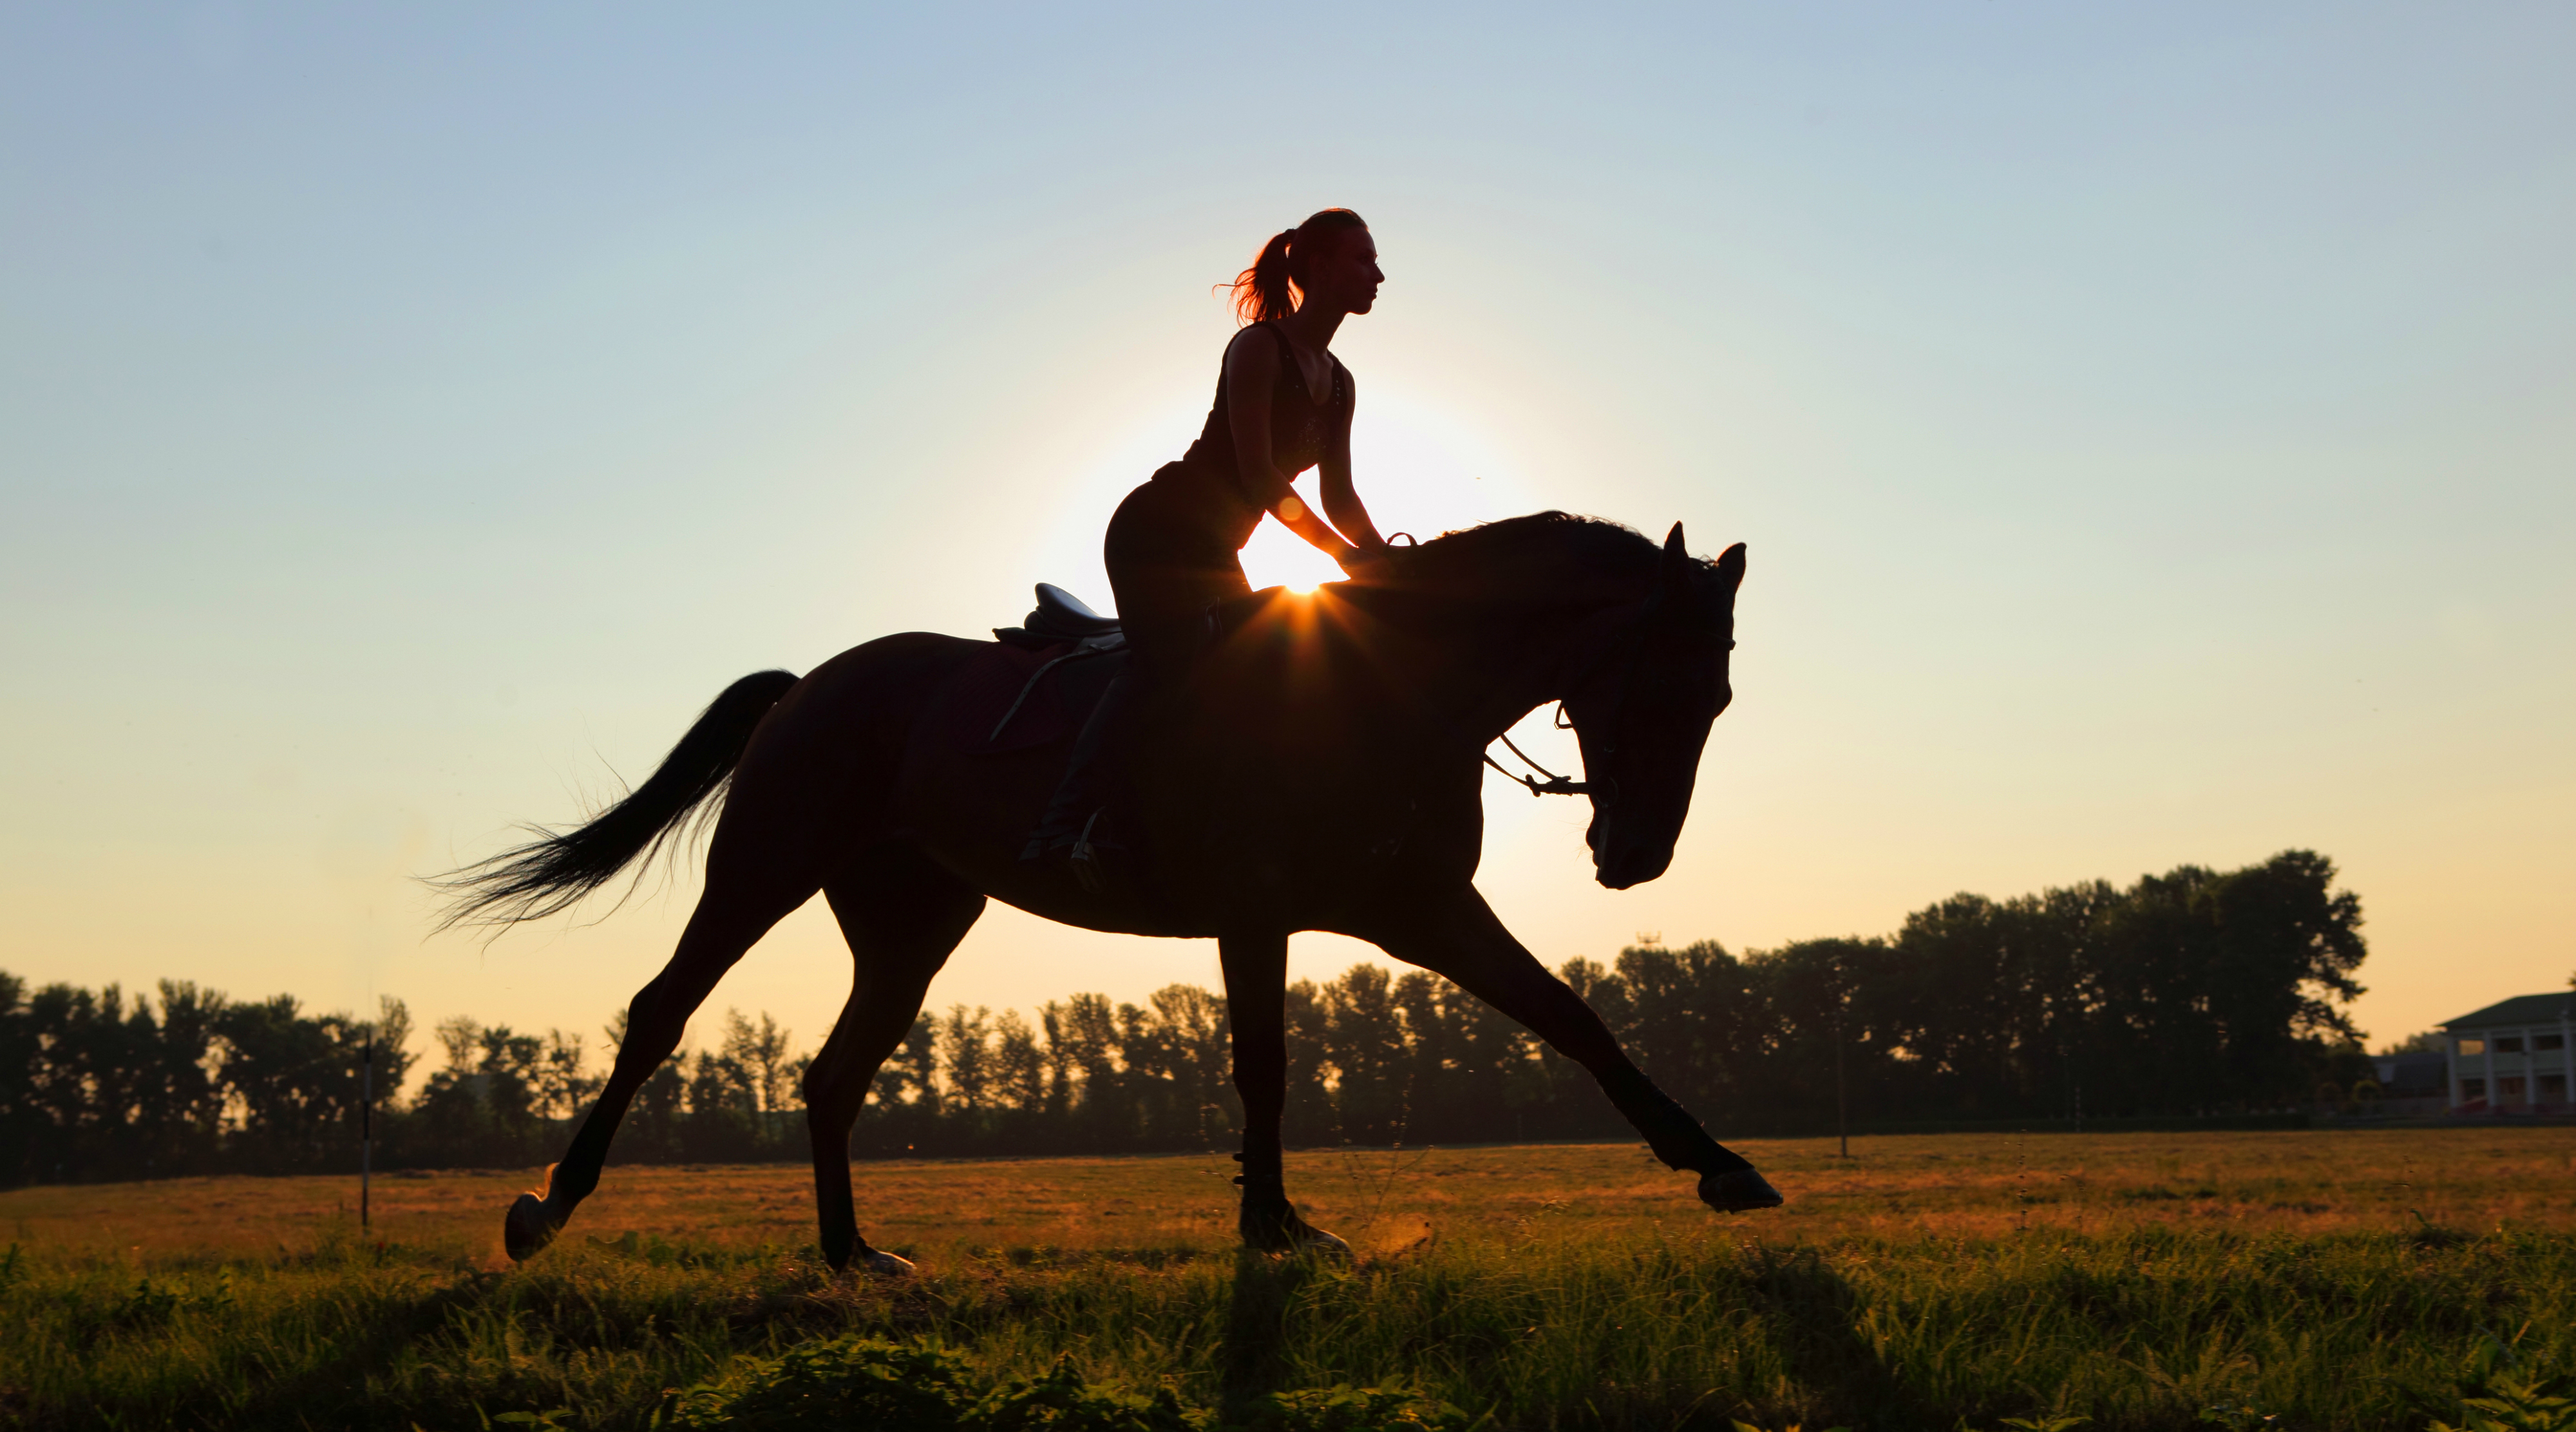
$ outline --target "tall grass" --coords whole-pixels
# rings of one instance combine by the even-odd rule
[[[2541,1377],[2576,1367],[2576,1241],[2570,1234],[2568,1134],[2525,1132],[2380,1143],[2348,1136],[1907,1141],[1844,1165],[1813,1144],[1759,1151],[1793,1197],[1789,1217],[1718,1219],[1625,1147],[1312,1156],[1292,1163],[1292,1181],[1364,1250],[1352,1266],[1239,1255],[1227,1246],[1212,1159],[914,1166],[866,1171],[873,1226],[946,1230],[893,1245],[922,1258],[922,1274],[901,1282],[836,1280],[791,1237],[778,1182],[738,1170],[669,1174],[619,1230],[616,1176],[559,1247],[517,1269],[462,1238],[365,1243],[337,1213],[318,1213],[282,1249],[261,1232],[182,1246],[82,1242],[40,1191],[0,1199],[20,1243],[0,1260],[0,1420],[33,1427],[480,1427],[495,1413],[561,1411],[569,1427],[647,1427],[686,1389],[821,1336],[934,1340],[986,1378],[1041,1377],[1065,1357],[1082,1376],[1233,1414],[1285,1389],[1400,1383],[1509,1427],[1961,1428],[2080,1415],[2099,1429],[2259,1426],[2422,1429],[2503,1362]],[[780,1214],[686,1235],[672,1211],[727,1200]],[[109,1190],[91,1221],[117,1228],[164,1184]],[[453,1180],[461,1210],[488,1220],[499,1206],[479,1182]]]

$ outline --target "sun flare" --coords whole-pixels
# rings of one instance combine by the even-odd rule
[[[1299,593],[1309,593],[1322,583],[1338,580],[1343,576],[1335,562],[1279,522],[1264,519],[1240,554],[1245,574],[1255,590],[1278,585]]]
[[[1527,509],[1527,489],[1511,465],[1469,421],[1402,392],[1377,394],[1356,420],[1352,438],[1357,484],[1381,533],[1391,536],[1400,531],[1423,537]],[[1240,554],[1245,573],[1255,590],[1279,585],[1301,594],[1343,577],[1337,564],[1276,520],[1265,518]],[[1295,483],[1299,499],[1312,505],[1319,499],[1317,474],[1310,470]]]

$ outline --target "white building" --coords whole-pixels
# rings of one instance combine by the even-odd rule
[[[2515,997],[2442,1024],[2449,1041],[2449,1112],[2456,1114],[2570,1113],[2571,1090],[2576,1083],[2576,991]]]

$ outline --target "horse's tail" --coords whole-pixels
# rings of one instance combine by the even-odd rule
[[[690,817],[725,786],[761,720],[800,678],[781,669],[741,677],[713,701],[645,783],[587,822],[564,832],[529,826],[536,839],[467,866],[431,883],[454,898],[438,928],[465,923],[503,926],[551,916],[574,906],[641,857],[647,863]]]

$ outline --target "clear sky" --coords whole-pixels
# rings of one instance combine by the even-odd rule
[[[1746,946],[1887,929],[1932,900],[2321,849],[2364,899],[2373,949],[2359,1018],[2379,1039],[2565,980],[2576,963],[2576,262],[2576,10],[2560,4],[895,7],[36,5],[0,8],[0,968],[41,981],[195,981],[343,1009],[400,993],[418,1014],[595,1030],[662,962],[694,888],[684,875],[604,923],[432,939],[416,875],[494,851],[517,819],[560,820],[651,766],[724,682],[906,628],[968,633],[1016,620],[1040,578],[1107,602],[1096,542],[1117,496],[1182,447],[1204,413],[1230,318],[1211,294],[1269,232],[1334,203],[1372,220],[1389,282],[1336,346],[1360,380],[1357,473],[1375,508],[1417,533],[1552,505],[1750,548],[1735,682],[1672,873],[1622,895],[1589,883],[1579,808],[1490,783],[1486,892],[1542,958],[1605,957],[1642,932]],[[995,908],[952,961],[933,999],[1003,1006],[1217,979],[1212,945],[1089,936]],[[846,955],[813,907],[759,946],[715,996],[819,1039],[846,991]],[[1328,976],[1364,951],[1306,936],[1296,972]],[[1250,556],[1257,582],[1299,575],[1269,530]]]

